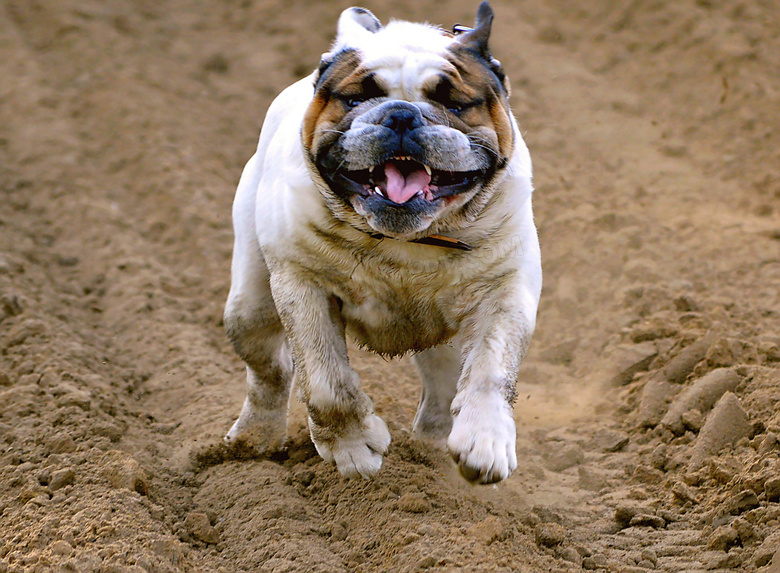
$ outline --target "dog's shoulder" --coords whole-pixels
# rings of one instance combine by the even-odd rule
[[[300,128],[302,120],[313,94],[313,76],[309,75],[293,84],[280,93],[269,107],[264,121],[252,167],[256,184],[255,204],[256,229],[261,245],[289,241],[291,235],[304,228],[309,221],[322,219],[326,214],[321,197],[312,180],[300,140]]]

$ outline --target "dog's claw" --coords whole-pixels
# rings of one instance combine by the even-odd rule
[[[459,465],[459,472],[463,478],[470,482],[477,482],[480,478],[480,470],[471,466],[465,465]]]

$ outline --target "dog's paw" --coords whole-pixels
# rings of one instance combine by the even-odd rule
[[[264,410],[252,407],[247,400],[238,418],[224,437],[224,442],[229,445],[241,444],[260,454],[270,453],[282,449],[286,441],[287,435],[287,413],[286,408],[275,410]]]
[[[373,413],[363,419],[361,424],[332,439],[323,439],[317,435],[321,433],[310,418],[309,423],[313,442],[320,456],[328,462],[335,462],[340,473],[344,476],[350,478],[362,477],[368,479],[375,475],[381,468],[383,459],[391,440],[390,434],[384,421]]]
[[[515,448],[516,440],[516,429],[511,407],[501,396],[495,398],[461,406],[453,422],[453,427],[447,442],[448,448],[459,469],[462,476],[469,481],[485,484],[493,483],[506,479],[517,466],[517,460]]]

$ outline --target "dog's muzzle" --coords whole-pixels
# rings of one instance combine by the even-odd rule
[[[434,124],[426,116],[424,107],[403,101],[393,100],[383,103],[356,117],[348,130],[334,145],[321,162],[321,173],[337,189],[366,198],[375,197],[396,205],[406,205],[416,199],[432,202],[458,194],[472,187],[480,180],[484,180],[490,169],[490,162],[473,153],[471,143],[466,135],[449,127]]]

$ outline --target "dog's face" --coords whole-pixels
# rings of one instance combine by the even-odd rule
[[[507,100],[508,85],[498,62],[490,57],[487,45],[492,19],[491,9],[485,1],[480,7],[475,28],[450,32],[424,25],[394,21],[384,28],[369,11],[357,8],[347,9],[340,18],[338,35],[333,51],[323,57],[316,79],[315,92],[302,124],[302,142],[312,170],[321,178],[334,215],[354,224],[363,222],[375,232],[406,239],[424,234],[435,222],[454,221],[468,209],[487,203],[494,190],[493,182],[505,168],[513,149],[514,131]]]

